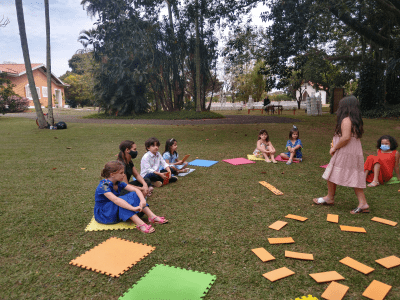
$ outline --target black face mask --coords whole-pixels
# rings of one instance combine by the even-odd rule
[[[138,152],[136,151],[132,151],[132,149],[129,153],[131,157],[131,159],[135,159],[137,156]]]

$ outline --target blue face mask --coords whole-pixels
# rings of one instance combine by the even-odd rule
[[[381,145],[380,148],[381,150],[386,151],[390,150],[390,146],[388,145]]]

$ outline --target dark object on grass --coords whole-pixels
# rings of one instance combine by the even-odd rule
[[[62,122],[58,122],[56,125],[58,130],[59,129],[67,129],[67,124],[66,123],[61,121]]]

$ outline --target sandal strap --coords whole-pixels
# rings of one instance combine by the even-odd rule
[[[154,223],[163,224],[165,221],[165,217],[155,216],[154,218],[150,218],[149,221],[149,222]],[[156,220],[156,218],[159,218],[159,220]]]
[[[137,226],[138,230],[143,232],[145,233],[149,233],[149,232],[152,227],[153,226],[143,223],[145,224],[139,225]],[[142,228],[144,225],[145,229],[143,230]]]

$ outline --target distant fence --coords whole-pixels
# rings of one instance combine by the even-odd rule
[[[227,103],[213,102],[211,105],[211,110],[213,111],[226,110],[244,110],[250,108],[260,109],[263,108],[263,102],[255,102],[250,105],[246,104],[241,103],[243,102],[234,103],[226,102]],[[298,109],[297,108],[298,106],[296,101],[272,101],[270,105],[282,105],[283,109],[286,110],[291,110],[294,108]],[[306,103],[302,101],[300,108],[302,109],[306,109]]]

